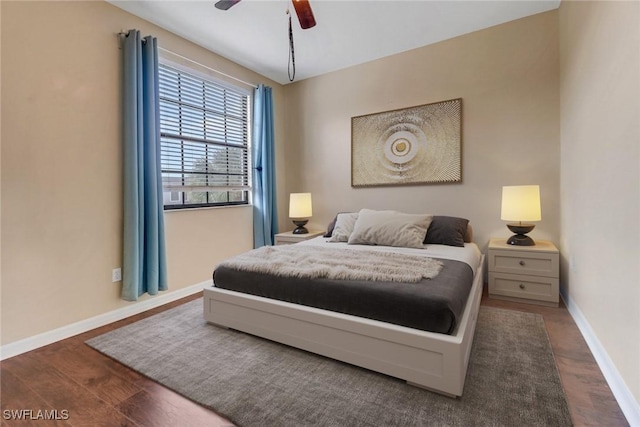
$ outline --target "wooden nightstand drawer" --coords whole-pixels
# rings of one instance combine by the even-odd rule
[[[491,295],[499,296],[549,302],[555,304],[559,303],[559,279],[553,278],[507,274],[503,273],[489,273],[489,291]]]
[[[553,243],[546,241],[537,241],[535,246],[513,246],[506,243],[506,239],[495,238],[490,240],[488,249],[489,297],[513,300],[537,304],[557,306],[559,301],[559,252]]]
[[[552,277],[557,277],[559,258],[557,254],[545,253],[535,253],[516,251],[508,251],[492,250],[489,254],[489,260],[490,270],[497,272]]]

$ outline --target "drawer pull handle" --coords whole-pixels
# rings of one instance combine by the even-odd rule
[[[519,263],[520,266],[524,266],[525,265],[525,261],[524,260],[520,260]]]
[[[519,283],[519,288],[524,290],[525,289],[525,285],[521,283],[520,285]]]

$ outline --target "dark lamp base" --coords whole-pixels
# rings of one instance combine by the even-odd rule
[[[307,229],[303,226],[306,225],[308,221],[307,219],[303,220],[293,220],[293,222],[297,227],[293,230],[292,234],[308,234],[308,229]]]
[[[534,246],[535,244],[534,240],[525,234],[534,229],[535,225],[533,224],[507,224],[507,228],[516,234],[512,236],[508,239],[506,243],[510,245],[519,246]]]
[[[519,234],[517,234],[512,236],[507,240],[507,244],[517,246],[533,246],[536,244],[535,243],[531,237],[525,235]]]

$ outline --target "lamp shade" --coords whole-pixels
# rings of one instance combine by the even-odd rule
[[[538,185],[525,185],[523,186],[504,186],[502,192],[502,198],[501,219],[507,221],[541,221],[540,193]]]
[[[291,218],[308,218],[312,217],[312,202],[311,193],[290,193],[289,216]]]

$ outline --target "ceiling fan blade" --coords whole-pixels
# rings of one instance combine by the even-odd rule
[[[310,5],[308,0],[292,0],[299,21],[302,29],[307,29],[315,26],[316,22]]]
[[[214,6],[218,9],[223,10],[227,10],[233,6],[241,1],[242,0],[220,0],[216,2]]]

